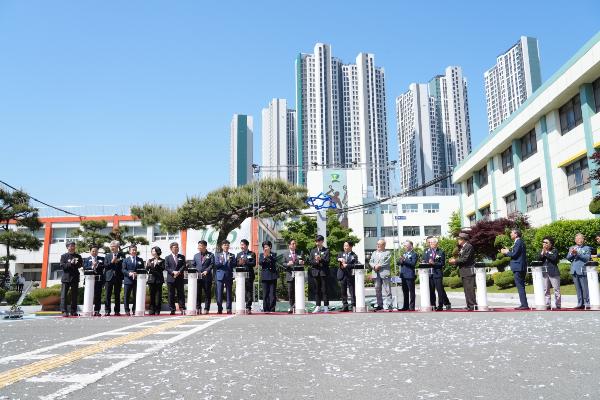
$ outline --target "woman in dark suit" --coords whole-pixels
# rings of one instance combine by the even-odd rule
[[[278,277],[276,255],[271,252],[272,245],[271,241],[266,240],[262,244],[263,251],[259,258],[259,264],[261,267],[261,278],[263,289],[263,308],[264,312],[274,312],[276,304],[276,286]]]
[[[558,262],[558,252],[554,246],[555,240],[551,237],[548,236],[543,238],[542,243],[542,249],[539,256],[539,260],[542,261],[547,271],[543,272],[545,291],[546,309],[550,309],[551,305],[550,286],[554,287],[555,305],[556,310],[561,308],[560,277],[560,272],[557,264]]]
[[[147,283],[148,283],[150,290],[150,298],[149,315],[159,315],[162,307],[162,288],[164,281],[163,273],[165,266],[165,261],[160,256],[162,252],[159,247],[156,246],[151,249],[152,258],[147,261],[146,266],[149,275]]]

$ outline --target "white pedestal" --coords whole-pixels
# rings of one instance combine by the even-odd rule
[[[537,310],[546,310],[545,295],[544,283],[543,272],[543,266],[533,266],[529,268],[531,269],[534,290],[535,308]]]
[[[586,266],[586,270],[588,285],[590,305],[590,310],[600,310],[600,289],[598,281],[598,273],[595,266]]]
[[[305,271],[293,271],[294,276],[295,292],[295,299],[294,314],[305,314]]]
[[[364,284],[365,278],[365,269],[356,269],[353,270],[355,281],[355,287],[356,307],[355,312],[366,312],[367,310],[365,303],[365,288]]]
[[[241,315],[246,314],[245,301],[245,281],[247,273],[245,272],[235,272],[236,287],[235,292],[236,296],[235,298],[236,314]]]
[[[84,275],[84,298],[83,309],[81,315],[84,317],[92,317],[94,310],[93,311],[94,306],[93,302],[94,298],[95,284],[96,275]]]
[[[135,301],[136,307],[135,316],[144,316],[145,314],[146,290],[146,286],[148,278],[148,274],[137,274],[136,283],[136,297]]]
[[[477,311],[488,311],[489,309],[487,296],[486,273],[486,267],[475,267],[476,281],[476,289]]]
[[[186,311],[186,315],[197,315],[196,305],[197,301],[197,285],[198,273],[197,272],[193,273],[188,273],[188,286]]]
[[[421,305],[420,310],[422,312],[428,312],[432,311],[432,307],[430,297],[429,277],[431,272],[430,268],[419,268],[419,283],[420,291],[419,289],[420,297],[420,301]]]

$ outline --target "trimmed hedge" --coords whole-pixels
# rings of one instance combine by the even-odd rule
[[[493,274],[493,281],[496,287],[500,289],[507,289],[515,286],[514,281],[513,273],[510,271],[505,271],[503,272],[498,272]]]
[[[460,288],[463,286],[462,279],[458,276],[452,276],[448,277],[444,277],[443,280],[443,285],[454,289],[456,288]]]
[[[21,295],[18,291],[7,291],[4,296],[6,301],[8,305],[15,305],[18,301]]]
[[[0,300],[1,302],[4,298],[6,291],[4,288],[0,288]]]
[[[41,288],[35,289],[29,293],[28,297],[36,301],[40,299],[52,296],[60,296],[60,292],[61,292],[60,288],[55,288],[55,286],[47,288]]]

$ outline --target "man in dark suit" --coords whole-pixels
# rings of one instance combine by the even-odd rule
[[[228,240],[224,240],[221,245],[222,250],[220,253],[216,253],[215,258],[216,280],[216,299],[219,314],[222,314],[223,308],[222,302],[223,300],[223,290],[226,289],[226,304],[227,314],[232,314],[232,293],[233,273],[233,269],[236,263],[234,254],[229,252],[230,243]]]
[[[120,243],[115,240],[110,243],[110,253],[105,256],[105,267],[104,271],[105,289],[105,316],[110,316],[111,310],[111,298],[114,292],[114,314],[119,317],[120,313],[121,290],[123,281],[122,264],[125,255],[120,251],[119,247]]]
[[[104,285],[104,258],[99,256],[98,255],[99,246],[93,244],[90,248],[90,257],[86,258],[83,265],[84,270],[92,271],[95,273],[94,290],[94,316],[100,316],[101,303],[101,299],[102,289]]]
[[[323,246],[324,238],[322,235],[317,235],[315,242],[316,246],[310,253],[310,272],[315,281],[315,287],[316,307],[313,313],[324,312],[328,312],[328,305],[329,305],[327,289],[327,279],[329,275],[329,269],[330,253],[328,249]],[[323,308],[321,308],[321,303],[323,300]]]
[[[414,250],[412,241],[407,240],[404,244],[404,252],[396,262],[400,269],[400,273],[403,296],[403,307],[399,310],[404,311],[415,311],[415,282],[416,278],[415,269],[418,260],[418,256]]]
[[[352,271],[358,260],[357,255],[352,251],[353,243],[350,241],[345,241],[343,245],[343,250],[338,256],[339,268],[337,272],[337,279],[340,281],[342,302],[343,306],[342,311],[345,312],[351,311],[356,305],[354,278]],[[351,303],[350,308],[348,304],[348,291],[350,291]]]
[[[294,276],[293,267],[297,266],[304,265],[304,261],[302,258],[302,254],[297,253],[297,243],[293,238],[288,245],[288,251],[284,253],[283,257],[283,261],[286,272],[286,277],[285,277],[287,285],[288,300],[289,304],[288,313],[289,314],[293,313],[295,305],[295,280]]]
[[[168,300],[169,302],[170,314],[174,315],[176,310],[175,301],[175,297],[177,297],[177,302],[179,305],[181,315],[184,315],[185,311],[184,282],[184,273],[186,265],[185,257],[179,253],[179,248],[178,243],[172,242],[170,245],[171,254],[165,257],[165,269],[167,272]]]
[[[137,282],[137,275],[136,270],[144,268],[144,264],[143,259],[137,256],[137,245],[131,245],[129,249],[129,255],[123,262],[124,288],[124,308],[127,316],[131,316],[130,310],[135,315],[136,294]],[[132,305],[130,308],[130,299],[134,300]]]
[[[515,308],[518,310],[524,310],[529,309],[525,288],[525,278],[527,271],[527,267],[526,248],[524,242],[521,237],[521,232],[517,229],[512,229],[510,235],[511,238],[514,242],[513,248],[509,249],[505,248],[501,250],[501,253],[510,258],[510,266],[519,295],[520,301],[520,306]]]
[[[435,309],[437,311],[442,311],[444,305],[447,310],[451,309],[451,305],[444,288],[443,283],[443,269],[445,265],[446,256],[444,251],[438,247],[438,240],[435,236],[428,239],[429,248],[424,253],[423,262],[430,264],[432,268],[433,272],[430,276],[430,296],[431,304]],[[436,301],[436,297],[435,292],[437,291],[438,304],[437,308],[435,305]]]
[[[196,306],[198,314],[201,314],[202,297],[204,292],[204,314],[208,314],[210,308],[212,292],[212,284],[213,278],[212,269],[214,261],[214,257],[212,253],[207,250],[207,242],[201,239],[198,243],[198,253],[193,256],[192,266],[198,270],[198,292]]]
[[[251,313],[253,298],[253,294],[255,274],[254,268],[256,267],[256,254],[248,249],[249,243],[248,239],[242,239],[240,242],[241,252],[237,254],[236,258],[237,266],[244,267],[248,275],[245,280],[245,298],[247,315]]]
[[[465,233],[460,233],[457,240],[458,242],[458,252],[457,257],[453,257],[449,259],[449,264],[458,266],[459,270],[459,275],[462,279],[464,292],[467,305],[467,310],[472,311],[477,307],[475,288],[475,273],[474,269],[475,259],[474,247],[468,242],[469,238],[469,235]]]
[[[62,255],[60,261],[60,265],[63,272],[61,280],[61,296],[60,305],[63,317],[72,316],[78,316],[77,309],[78,285],[80,278],[79,268],[83,267],[83,260],[81,256],[74,251],[76,246],[74,242],[68,242],[66,245],[68,252]]]

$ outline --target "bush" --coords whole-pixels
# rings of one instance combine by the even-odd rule
[[[27,306],[36,305],[38,304],[36,300],[33,299],[30,294],[27,294],[21,304],[23,306]]]
[[[552,236],[555,240],[555,246],[557,249],[560,257],[565,257],[570,246],[574,245],[574,238],[577,233],[582,233],[586,239],[586,243],[593,247],[596,246],[595,241],[595,234],[600,231],[600,218],[594,218],[586,220],[559,220],[538,228],[536,232],[533,244],[534,248],[528,249],[528,253],[531,251],[536,251],[541,248],[541,243],[544,236]]]
[[[15,305],[19,299],[21,294],[17,291],[7,291],[4,296],[6,301],[8,305]]]
[[[502,272],[498,272],[493,274],[493,279],[495,286],[502,290],[503,289],[507,289],[514,286],[514,280],[513,273],[510,271],[506,271]]]
[[[600,214],[600,197],[596,197],[591,201],[589,205],[589,209],[590,213],[595,214]]]
[[[6,290],[2,288],[0,288],[0,301],[2,301],[3,300],[5,296]]]
[[[570,273],[570,269],[571,265],[568,263],[559,263],[558,268],[559,266],[560,278],[560,284],[562,285],[566,285],[573,284],[573,279],[571,274]]]
[[[447,287],[454,288],[452,289],[463,287],[462,280],[459,276],[451,276],[449,277],[444,277],[443,280],[443,285]]]
[[[29,293],[28,297],[36,301],[40,299],[52,296],[60,296],[60,288],[56,288],[53,286],[54,287],[46,288],[41,288],[35,289]]]

